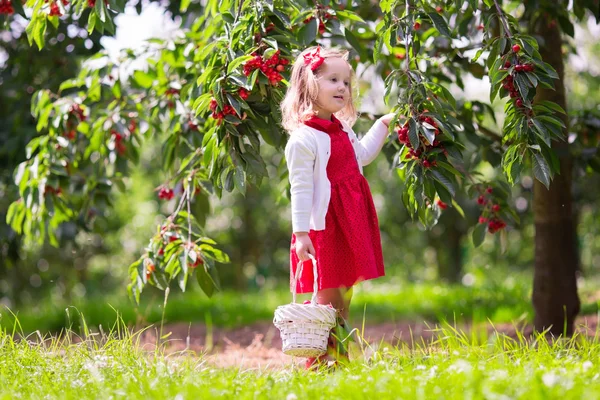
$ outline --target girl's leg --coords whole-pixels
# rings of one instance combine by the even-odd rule
[[[326,305],[331,304],[338,312],[343,313],[345,305],[343,293],[341,288],[331,288],[329,289],[324,289],[318,292],[317,297],[317,303],[322,305]]]
[[[330,289],[324,289],[319,291],[317,295],[317,303],[322,305],[326,305],[330,304],[338,311],[344,309],[344,299],[341,290],[337,288],[332,288]],[[330,351],[326,354],[317,358],[308,358],[306,362],[306,369],[315,369],[319,367],[319,365],[326,364],[329,359]],[[331,335],[330,335],[328,348],[333,346],[332,337]]]
[[[349,308],[352,296],[352,288],[335,288],[319,291],[317,298],[317,302],[324,305],[331,304],[338,311],[337,324],[331,332],[328,345],[329,349],[328,353],[336,359],[336,360],[347,361],[348,357],[347,352],[347,344],[341,343],[340,340],[345,338],[347,334],[345,327],[345,322],[349,316]]]

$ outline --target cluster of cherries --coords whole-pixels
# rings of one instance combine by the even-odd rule
[[[173,99],[173,97],[179,95],[180,91],[178,90],[180,89],[170,88],[165,91],[165,95],[166,95],[168,99],[168,103],[167,104],[170,109],[174,108],[175,107],[175,103]]]
[[[421,158],[424,152],[419,149],[413,149],[408,136],[409,130],[409,124],[407,121],[404,126],[397,129],[398,138],[399,142],[405,145],[410,149],[405,159],[418,159],[424,168],[428,168],[435,167],[437,164],[435,160],[429,161],[427,157]],[[442,134],[432,117],[420,115],[419,120],[428,124],[434,127],[435,136]],[[433,143],[429,143],[426,138],[420,135],[421,142],[425,143],[425,153],[429,150],[438,147],[444,148],[438,140],[434,139]]]
[[[46,185],[44,189],[44,194],[53,194],[58,196],[62,194],[62,189],[59,187],[55,188],[51,186],[47,185]]]
[[[169,222],[161,227],[160,234],[163,240],[163,245],[159,249],[157,253],[158,257],[163,257],[164,255],[166,245],[181,239],[180,234],[176,231],[173,223],[169,221]],[[151,276],[156,270],[156,266],[152,262],[148,262],[146,269],[146,279],[148,280]],[[204,263],[201,257],[197,256],[195,261],[188,266],[191,268],[195,268]],[[186,245],[189,249],[193,249],[197,246],[192,242],[187,242]],[[198,249],[195,249],[197,254],[199,253]]]
[[[477,200],[477,203],[484,208],[483,212],[478,221],[481,224],[488,224],[488,232],[493,234],[505,228],[506,224],[498,215],[501,208],[499,204],[494,204],[484,195],[480,195]],[[486,194],[492,194],[493,190],[490,186],[486,190]],[[492,214],[489,218],[483,216],[483,214]]]
[[[96,0],[87,0],[88,6],[92,8],[95,7],[96,3]],[[107,6],[108,4],[108,0],[104,0],[104,2]]]
[[[123,155],[126,151],[126,146],[123,142],[123,135],[117,131],[113,129],[112,131],[111,129],[111,136],[114,138],[115,142],[115,148],[117,152],[119,155]]]
[[[0,0],[0,15],[10,15],[14,14],[14,9],[11,0]]]
[[[75,103],[76,104],[71,105],[68,111],[67,123],[67,127],[66,131],[63,136],[70,141],[75,141],[77,134],[76,127],[78,123],[87,119],[85,115],[83,110],[80,105]],[[61,146],[57,144],[55,149],[60,150]]]
[[[217,120],[217,123],[220,124],[226,115],[232,115],[236,116],[237,114],[236,110],[232,106],[228,104],[223,106],[223,108],[221,111],[217,111],[219,107],[217,101],[213,98],[210,103],[209,107],[212,112],[211,117]],[[250,96],[250,92],[244,88],[239,88],[237,92],[238,96],[245,101]],[[241,116],[242,120],[246,118],[246,112]]]
[[[285,66],[289,64],[289,60],[280,57],[280,52],[278,49],[270,58],[264,59],[261,55],[255,54],[253,58],[246,62],[243,67],[243,72],[245,76],[249,76],[255,69],[260,69],[267,78],[272,86],[278,86],[279,82],[284,79],[280,73],[285,70]]]
[[[515,104],[518,108],[522,108],[524,103],[519,92],[515,86],[515,76],[508,74],[502,84],[503,88],[508,91],[510,98],[514,99]],[[531,72],[535,70],[535,66],[532,64],[515,64],[514,67],[514,73],[527,72]],[[520,45],[516,44],[512,46],[513,53],[519,53],[521,49]],[[510,61],[506,61],[501,69],[507,70],[513,65]]]
[[[217,111],[218,107],[218,102],[214,99],[212,99],[210,103],[210,109],[212,112],[211,117],[217,120],[217,124],[221,124],[222,120],[224,119],[226,115],[237,115],[237,113],[234,108],[230,105],[228,104],[223,107],[222,111]]]
[[[169,200],[173,199],[174,195],[174,191],[171,188],[165,187],[164,186],[160,188],[158,192],[158,197],[161,199],[165,200]]]
[[[70,115],[73,115],[81,121],[85,121],[86,117],[83,110],[79,104],[75,103],[76,104],[71,105],[68,111]]]
[[[49,16],[57,16],[59,17],[63,15],[56,1],[52,1],[50,5],[50,9]],[[64,5],[66,5],[69,3],[65,0],[63,2]]]
[[[320,35],[324,34],[326,30],[325,22],[332,19],[337,19],[337,16],[330,13],[331,7],[318,4],[317,7],[318,11],[316,12],[322,16],[318,20],[318,31]],[[309,23],[316,18],[312,15],[303,21],[304,25]]]

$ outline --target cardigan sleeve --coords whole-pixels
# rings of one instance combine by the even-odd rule
[[[358,146],[360,153],[360,161],[363,166],[367,165],[374,160],[381,150],[388,135],[388,128],[379,118],[364,137],[358,141]]]
[[[289,175],[291,199],[291,207],[293,232],[309,232],[310,228],[310,219],[312,208],[314,185],[314,167],[316,155],[316,149],[313,149],[309,141],[309,136],[305,133],[296,131],[291,134],[285,149],[285,154]]]

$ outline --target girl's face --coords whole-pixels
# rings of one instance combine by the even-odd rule
[[[330,119],[331,115],[341,110],[347,105],[350,100],[350,78],[351,80],[350,68],[347,62],[341,58],[326,58],[319,71],[317,80],[319,90],[315,106],[318,116],[325,119]]]

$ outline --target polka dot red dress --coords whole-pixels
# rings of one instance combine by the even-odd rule
[[[317,231],[311,230],[309,236],[315,248],[318,272],[318,290],[343,287],[349,288],[361,281],[385,276],[378,221],[369,186],[359,169],[356,156],[348,135],[343,129],[339,121],[333,116],[331,121],[314,117],[304,123],[308,126],[328,133],[331,141],[331,153],[326,170],[331,186],[331,196],[326,217],[324,230]],[[301,277],[297,284],[297,293],[312,293],[314,280],[311,260],[305,262]],[[290,260],[291,264],[291,276],[294,276],[299,260],[295,251],[296,236],[292,235]]]

